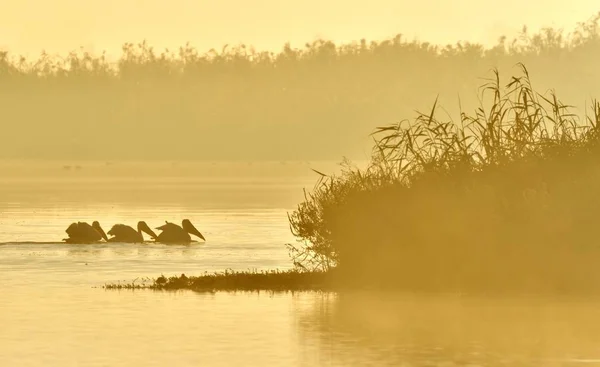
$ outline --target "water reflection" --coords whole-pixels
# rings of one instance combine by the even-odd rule
[[[346,292],[338,295],[329,294],[316,297],[310,306],[304,305],[297,306],[299,330],[307,344],[316,343],[320,348],[320,355],[329,355],[333,365],[358,365],[369,364],[403,366],[461,366],[466,365],[505,366],[528,365],[563,366],[585,363],[589,365],[600,365],[600,300],[580,299],[525,297],[472,297],[456,295],[417,295],[384,293]]]

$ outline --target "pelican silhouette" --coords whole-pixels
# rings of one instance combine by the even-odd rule
[[[182,221],[182,226],[177,225],[171,222],[165,221],[166,224],[155,228],[162,231],[156,238],[156,242],[167,243],[188,243],[192,241],[190,234],[192,234],[206,241],[204,237],[193,225],[187,218]]]
[[[94,221],[91,226],[86,222],[75,222],[70,225],[65,231],[70,237],[62,240],[68,243],[93,243],[98,242],[102,240],[108,241],[106,234],[100,225],[98,221]]]
[[[152,237],[150,238],[156,239],[157,236],[153,230],[143,221],[139,221],[137,225],[137,231],[130,226],[122,224],[116,224],[108,231],[108,235],[114,236],[107,241],[110,242],[133,243],[143,243],[144,239],[142,233],[143,232]]]

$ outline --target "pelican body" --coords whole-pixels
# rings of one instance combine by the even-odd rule
[[[142,231],[152,237],[151,238],[155,239],[158,237],[155,233],[144,221],[140,221],[137,225],[137,231],[130,226],[122,224],[116,224],[108,231],[108,235],[114,236],[107,240],[109,242],[132,243],[143,243],[144,241]]]
[[[167,243],[188,243],[192,242],[190,234],[192,234],[200,238],[205,241],[204,237],[193,225],[187,218],[182,221],[182,226],[177,225],[173,223],[166,221],[166,224],[155,228],[162,231],[156,238],[156,242]]]
[[[94,221],[91,226],[86,222],[75,222],[70,225],[65,231],[70,237],[62,240],[68,243],[94,243],[98,242],[102,240],[108,241],[107,235],[101,227],[98,221]]]

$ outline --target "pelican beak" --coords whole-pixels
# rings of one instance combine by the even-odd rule
[[[147,234],[153,239],[156,239],[157,237],[157,236],[153,230],[143,221],[140,221],[138,224],[138,230],[142,231]]]
[[[206,240],[202,234],[196,229],[194,228],[190,233],[195,235],[200,238],[204,241],[206,241]]]
[[[105,241],[108,242],[108,238],[106,234],[102,228],[101,227],[98,221],[94,221],[92,227],[97,230]]]
[[[206,240],[202,234],[193,226],[189,220],[185,220],[182,224],[183,224],[184,228],[187,232],[196,236],[200,238],[205,241],[207,241]]]

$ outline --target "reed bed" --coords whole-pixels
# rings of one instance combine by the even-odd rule
[[[377,128],[374,132],[375,146],[370,166],[362,171],[345,162],[343,174],[337,176],[323,175],[314,189],[289,217],[291,230],[298,239],[298,244],[288,244],[294,262],[299,269],[325,271],[336,269],[341,274],[338,280],[348,284],[367,284],[415,290],[563,292],[600,291],[600,256],[598,219],[600,215],[600,160],[599,139],[600,103],[594,99],[582,119],[572,112],[573,107],[562,103],[553,91],[537,93],[526,66],[519,64],[521,75],[513,76],[504,84],[498,71],[482,87],[481,105],[471,114],[461,111],[459,121],[439,119],[437,99],[431,109],[416,118]]]
[[[461,111],[459,121],[439,119],[437,99],[429,111],[419,114],[413,121],[403,120],[395,124],[378,127],[372,134],[375,140],[371,164],[365,169],[359,169],[344,161],[342,175],[330,176],[323,173],[312,191],[305,191],[305,200],[289,215],[290,229],[299,242],[287,245],[295,268],[287,271],[268,271],[226,272],[197,276],[159,277],[149,285],[107,285],[106,289],[145,288],[166,290],[189,289],[201,291],[234,290],[330,290],[378,288],[424,291],[464,292],[591,293],[600,291],[600,228],[597,224],[600,212],[600,102],[593,99],[581,118],[552,91],[538,94],[525,64],[518,64],[520,75],[510,77],[504,84],[497,69],[481,88],[481,106],[471,114]]]

